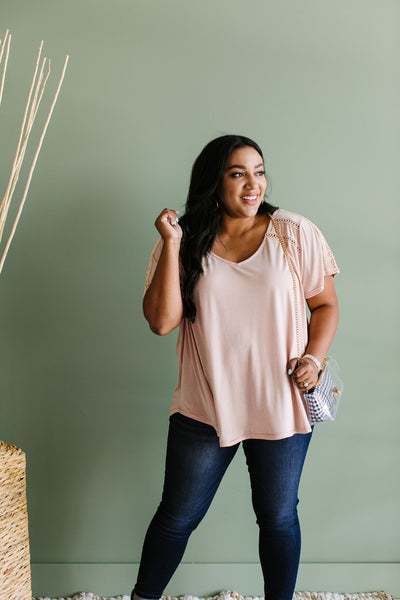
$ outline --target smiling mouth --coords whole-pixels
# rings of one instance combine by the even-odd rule
[[[245,203],[250,204],[254,204],[256,203],[258,199],[258,195],[250,195],[246,196],[241,196],[241,199],[244,200]]]

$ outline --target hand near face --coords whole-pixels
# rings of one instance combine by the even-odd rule
[[[178,212],[174,210],[165,208],[160,214],[157,218],[155,222],[155,226],[159,232],[164,241],[173,240],[180,241],[182,237],[182,230],[178,223]]]

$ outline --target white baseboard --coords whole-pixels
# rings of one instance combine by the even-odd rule
[[[92,592],[101,596],[110,596],[129,594],[135,582],[138,564],[83,564],[33,563],[32,568],[32,585],[34,597],[65,598],[79,592]],[[383,591],[400,599],[400,563],[301,563],[296,589],[300,591],[324,591],[348,593]],[[176,595],[192,594],[198,596],[212,595],[223,590],[237,590],[241,595],[256,596],[263,595],[263,584],[261,570],[259,564],[232,564],[181,563],[165,594]]]

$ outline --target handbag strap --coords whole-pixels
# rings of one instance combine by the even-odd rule
[[[299,360],[301,355],[300,346],[300,338],[299,315],[299,308],[298,295],[297,280],[295,270],[291,258],[289,254],[284,240],[278,225],[274,217],[270,213],[269,215],[282,248],[287,261],[292,279],[293,287],[293,291],[295,311],[296,342],[297,344],[297,357]]]

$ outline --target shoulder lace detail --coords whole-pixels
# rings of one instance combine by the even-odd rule
[[[302,250],[297,241],[297,240],[285,233],[282,233],[282,237],[286,243],[293,247],[295,247],[294,248],[298,254],[301,254]],[[278,240],[279,242],[279,238],[275,232],[271,232],[266,234],[266,237]]]
[[[302,248],[302,232],[306,235],[310,235],[318,239],[320,246],[322,255],[324,270],[324,275],[335,275],[340,272],[333,254],[324,236],[315,224],[305,217],[292,213],[293,214],[283,211],[274,217],[281,231],[282,236],[289,248],[296,252],[299,257],[304,256],[305,248]],[[277,238],[275,232],[271,232],[268,236],[273,238]]]
[[[303,252],[299,243],[299,239],[300,223],[293,219],[288,216],[277,216],[276,217],[274,213],[274,219],[278,226],[280,230],[283,239],[288,246],[293,248],[299,255]],[[279,241],[279,239],[275,231],[271,231],[273,232],[267,234],[267,237],[275,239]],[[291,235],[290,228],[294,228],[293,235]]]
[[[323,255],[324,271],[324,275],[335,275],[340,272],[333,254],[328,244],[323,236],[321,234],[321,240]]]
[[[300,229],[300,223],[288,217],[274,217],[276,222],[283,223],[287,223],[293,226],[298,229]]]

